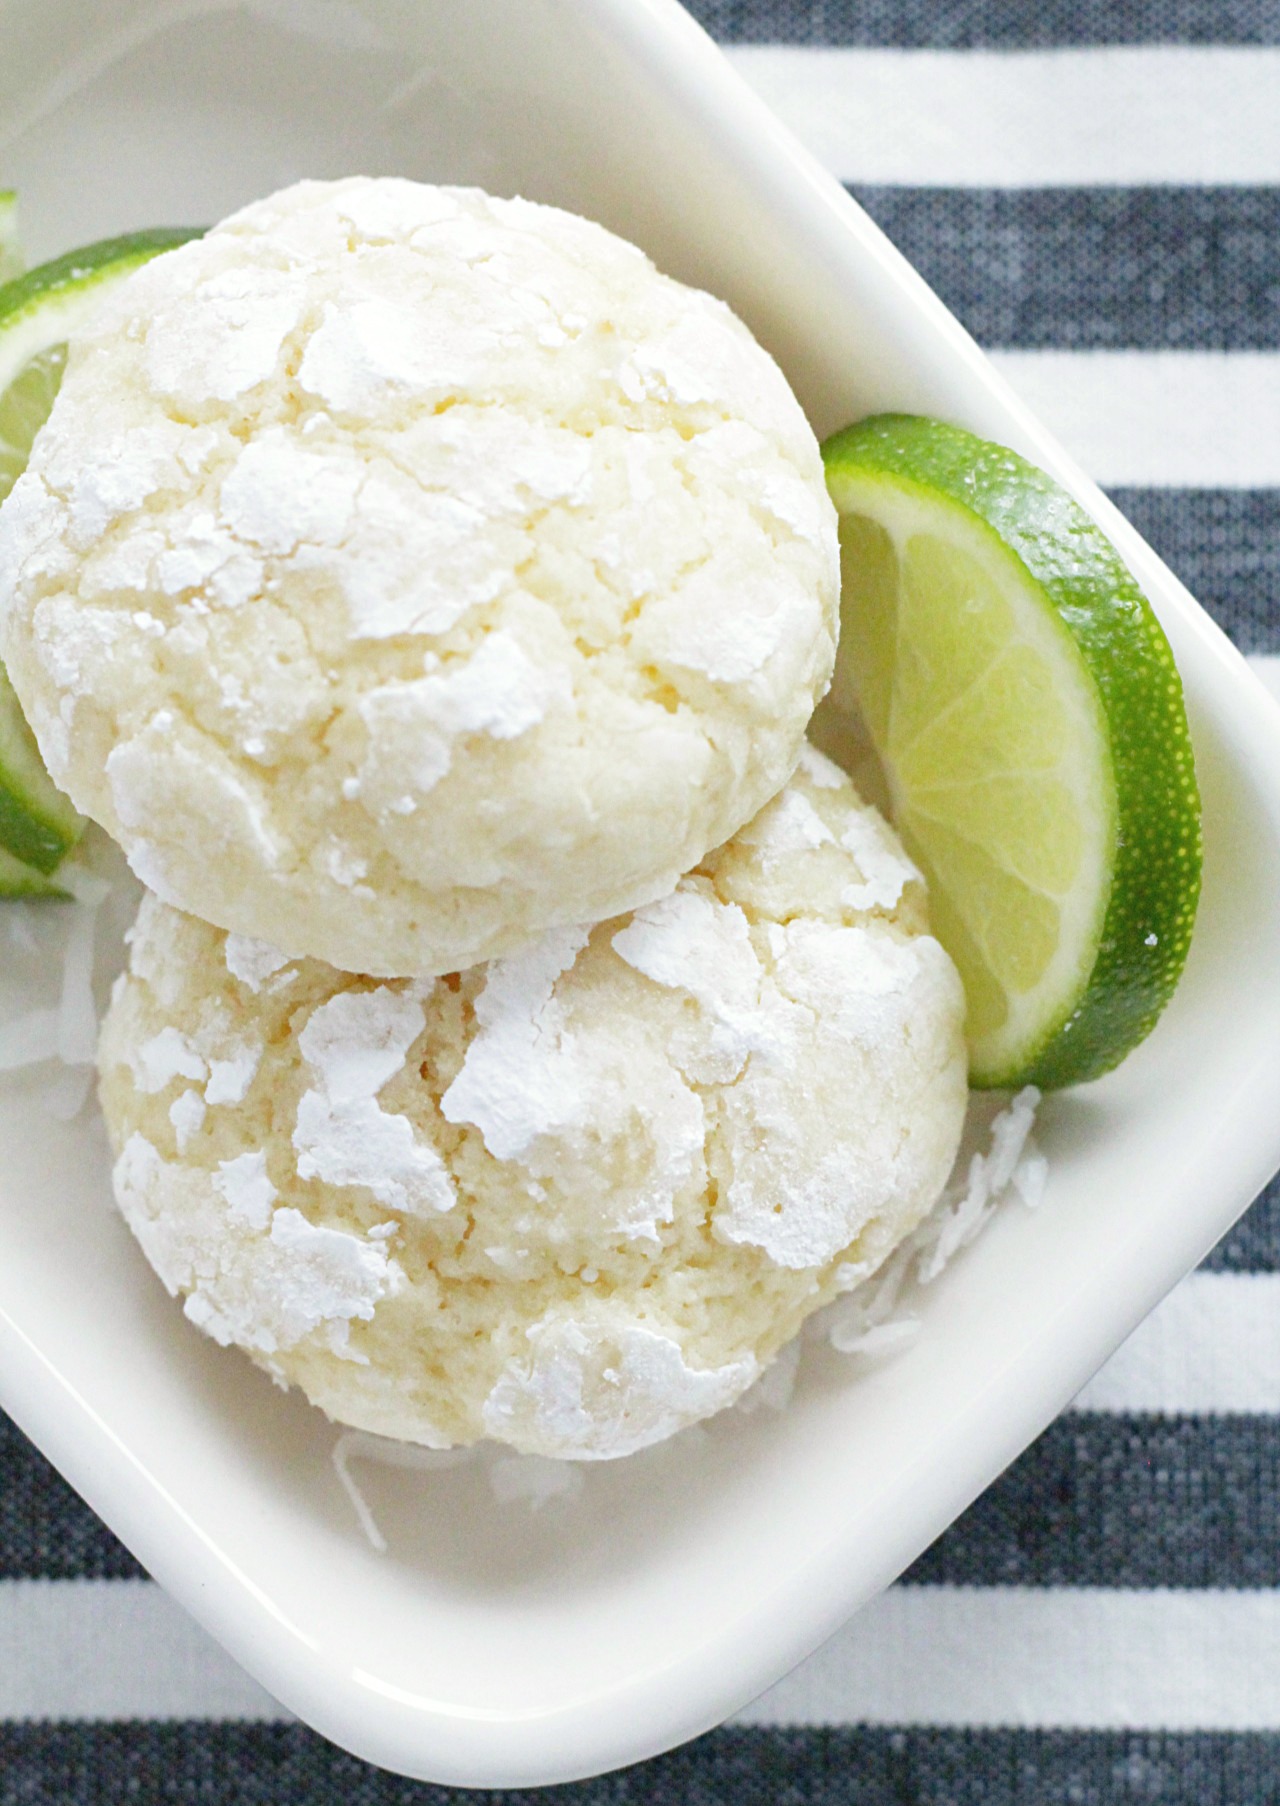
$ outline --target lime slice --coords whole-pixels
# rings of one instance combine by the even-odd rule
[[[841,518],[842,633],[836,683],[814,726],[828,744],[856,709],[880,757],[898,829],[929,884],[934,930],[957,964],[966,987],[972,1083],[981,1086],[1063,1086],[1112,1069],[1150,1031],[1183,970],[1198,901],[1201,857],[1199,803],[1181,686],[1167,641],[1139,588],[1100,529],[1057,484],[1017,455],[943,423],[888,414],[864,421],[831,438],[823,448],[829,487]]]
[[[98,243],[27,272],[0,287],[0,504],[26,468],[34,440],[52,407],[64,372],[67,338],[81,327],[109,288],[156,255],[197,235],[183,229],[142,233]],[[10,683],[0,666],[0,890],[0,895],[62,894],[40,875],[51,873],[82,834],[85,822],[50,781]],[[6,247],[6,224],[13,221],[12,197],[0,196],[0,256]]]
[[[20,272],[23,266],[18,230],[17,195],[13,190],[0,190],[0,283],[6,283]]]
[[[65,899],[71,894],[58,885],[56,880],[23,863],[0,847],[0,899],[42,898]]]
[[[30,359],[0,397],[0,503],[4,500],[26,467],[35,436],[48,416],[60,385],[66,358],[66,344],[58,344]]]

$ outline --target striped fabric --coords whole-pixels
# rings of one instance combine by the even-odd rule
[[[818,1655],[730,1725],[663,1759],[549,1794],[475,1795],[398,1780],[344,1755],[292,1722],[173,1606],[13,1427],[0,1420],[0,1805],[439,1806],[464,1800],[560,1800],[571,1806],[1025,1806],[1257,1806],[1280,1799],[1280,1180],[1052,1427],[892,1588]],[[695,0],[694,10],[754,83],[851,189],[1280,692],[1280,0]]]

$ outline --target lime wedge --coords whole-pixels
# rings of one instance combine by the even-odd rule
[[[966,987],[972,1083],[981,1086],[1063,1086],[1113,1069],[1151,1030],[1183,970],[1198,901],[1201,857],[1199,800],[1180,682],[1167,641],[1131,575],[1094,522],[1052,479],[1010,451],[928,418],[886,415],[864,421],[831,438],[823,448],[829,488],[841,517],[842,633],[836,683],[816,722],[816,737],[830,741],[856,709],[880,757],[898,830],[928,881],[934,930],[956,962]]]
[[[18,229],[17,194],[11,190],[0,190],[0,283],[6,283],[20,272],[23,266]]]
[[[81,327],[109,288],[156,255],[198,235],[188,229],[142,233],[97,243],[16,277],[0,287],[0,504],[26,468],[37,433],[53,407],[65,364],[68,337]],[[85,822],[50,781],[10,683],[0,666],[0,896],[62,894],[46,878],[81,836]],[[12,196],[0,196],[0,257],[13,219]]]

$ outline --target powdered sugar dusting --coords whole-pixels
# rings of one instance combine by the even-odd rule
[[[266,431],[244,448],[222,487],[220,506],[223,520],[233,535],[269,554],[284,555],[295,552],[301,543],[337,545],[345,538],[366,472],[353,459],[319,455],[299,445],[280,427]]]
[[[384,1243],[311,1223],[300,1211],[280,1206],[271,1217],[270,1240],[288,1256],[287,1306],[293,1319],[299,1323],[298,1337],[323,1323],[371,1319],[380,1298],[403,1277],[397,1264],[389,1257]]]
[[[657,1442],[689,1422],[723,1409],[751,1385],[759,1369],[751,1356],[712,1370],[690,1368],[676,1339],[630,1322],[596,1324],[552,1316],[528,1330],[529,1355],[511,1360],[485,1402],[483,1417],[487,1431],[529,1454],[549,1453],[584,1460],[615,1459]]]
[[[378,639],[402,635],[443,633],[461,621],[471,608],[495,599],[510,581],[510,570],[501,546],[490,541],[483,512],[454,494],[427,491],[392,470],[375,469],[366,480],[344,546],[332,551],[301,547],[294,561],[299,571],[314,569],[335,580],[346,602],[352,634],[356,639]]]
[[[819,789],[833,790],[842,788],[846,781],[845,773],[835,763],[806,740],[801,749],[797,770],[805,776]]]
[[[726,1240],[761,1247],[777,1265],[794,1269],[824,1266],[850,1244],[868,1222],[911,1188],[911,1146],[901,1089],[911,1068],[903,1057],[913,1020],[958,1018],[958,979],[938,947],[924,938],[900,943],[886,930],[801,919],[775,927],[772,1018],[778,1029],[771,1043],[757,1050],[722,1104],[721,1133],[730,1153],[730,1173],[714,1212],[715,1233]],[[869,1109],[850,1109],[846,1134],[816,1111],[812,1091],[793,1075],[811,1070],[817,1060],[850,1097],[872,1099]]]
[[[282,972],[292,963],[290,957],[267,943],[248,936],[232,933],[225,940],[224,955],[228,972],[254,994],[259,994],[270,979]]]
[[[684,580],[666,605],[654,605],[648,612],[649,631],[645,636],[666,663],[701,674],[717,684],[743,685],[758,677],[792,644],[812,606],[810,595],[784,571],[761,571],[744,560],[731,575],[717,565],[705,566]]]
[[[918,870],[895,849],[878,815],[872,810],[859,810],[852,815],[841,835],[841,845],[853,854],[864,881],[846,888],[842,894],[842,901],[847,907],[858,910],[891,910],[899,902],[907,883],[921,880]]]
[[[158,392],[197,409],[210,403],[232,401],[269,379],[275,371],[286,340],[297,328],[308,298],[303,273],[259,268],[230,269],[214,274],[186,293],[180,320],[167,308],[157,314],[147,334],[145,361],[148,377]]]
[[[410,396],[420,402],[443,396],[475,379],[485,356],[493,350],[498,338],[492,322],[474,318],[468,323],[454,318],[443,331],[440,322],[393,301],[373,297],[339,305],[326,303],[321,322],[309,338],[299,371],[300,384],[337,413],[369,417],[397,396]]]
[[[758,850],[767,865],[775,863],[781,858],[835,843],[835,837],[802,791],[790,786],[738,834],[739,841]]]
[[[190,1089],[183,1092],[171,1103],[168,1114],[170,1122],[174,1129],[177,1152],[181,1155],[186,1153],[192,1141],[204,1124],[208,1106],[199,1090]]]
[[[680,1028],[672,1047],[673,1058],[687,1075],[703,1082],[728,1082],[736,1078],[753,1048],[767,1040],[774,1029],[761,1008],[762,967],[752,946],[746,917],[737,905],[725,905],[686,879],[671,896],[636,911],[630,923],[612,937],[613,950],[628,964],[661,986],[685,991],[700,1004],[704,1019],[694,1029]]]
[[[208,1073],[207,1064],[187,1036],[174,1027],[166,1027],[136,1049],[131,1058],[131,1064],[138,1090],[148,1094],[158,1093],[179,1077],[204,1082]]]
[[[931,959],[924,940],[899,941],[865,926],[847,926],[800,920],[786,925],[776,961],[777,980],[787,996],[815,1013],[824,1033],[851,1041],[860,1041],[873,1050],[890,1047],[911,1013],[911,994],[929,964],[944,966],[937,943],[927,943],[935,958]]]
[[[547,936],[526,954],[492,965],[476,1008],[480,1029],[441,1105],[446,1118],[479,1127],[490,1154],[519,1163],[527,1173],[552,1181],[567,1196],[594,1196],[593,1210],[627,1238],[658,1241],[660,1226],[672,1220],[676,1197],[701,1174],[707,1120],[702,1101],[673,1068],[667,1050],[645,1034],[643,1017],[606,1018],[590,1008],[591,986],[584,983],[585,1013],[572,1019],[556,983],[573,966],[586,943],[586,930],[569,929]]]
[[[404,1066],[406,1055],[426,1023],[422,1003],[409,992],[384,986],[370,991],[341,992],[314,1012],[299,1036],[300,1051],[319,1082],[300,1100],[293,1137],[301,1178],[367,1187],[382,1203],[407,1212],[438,1212],[450,1210],[457,1200],[453,1184],[438,1151],[418,1139],[407,1117],[382,1110],[376,1095]]]
[[[213,1179],[214,1187],[226,1201],[230,1214],[257,1230],[266,1229],[270,1223],[273,1204],[279,1193],[268,1177],[265,1153],[258,1149],[220,1162]]]
[[[210,1106],[239,1104],[246,1097],[260,1066],[263,1050],[262,1042],[258,1040],[255,1044],[242,1045],[223,1058],[209,1058],[209,1075],[204,1094],[206,1103]]]
[[[401,682],[374,690],[362,699],[358,709],[369,735],[369,751],[360,773],[361,793],[376,803],[379,797],[408,795],[415,801],[431,790],[450,769],[455,741],[465,735],[482,733],[500,741],[518,738],[540,723],[553,696],[569,694],[564,673],[546,671],[531,661],[511,634],[496,632],[486,637],[470,659],[409,683]]]
[[[557,979],[571,968],[588,941],[588,928],[570,927],[550,931],[521,954],[491,963],[475,1007],[479,1031],[469,1046],[462,1068],[441,1101],[442,1114],[453,1123],[469,1123],[480,1130],[489,1152],[499,1159],[514,1159],[527,1152],[536,1138],[565,1123],[579,1109],[584,1078],[564,1037],[564,1013],[554,994]]]
[[[836,620],[835,529],[816,444],[780,371],[724,304],[672,281],[603,227],[547,207],[394,179],[296,184],[133,273],[91,325],[0,525],[0,593],[13,594],[4,629],[41,747],[73,794],[176,908],[372,976],[461,971],[565,918],[611,919],[690,869],[784,782],[831,664]],[[435,824],[402,819],[434,788]],[[565,858],[529,859],[528,846],[564,847]],[[307,770],[285,801],[277,775]]]

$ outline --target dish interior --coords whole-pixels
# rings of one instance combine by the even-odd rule
[[[365,1757],[430,1780],[491,1785],[559,1781],[644,1756],[705,1728],[781,1674],[904,1566],[1034,1434],[1248,1201],[1280,1159],[1273,1076],[1280,1063],[1280,714],[1177,585],[999,386],[951,320],[851,207],[770,126],[676,9],[654,0],[266,0],[200,5],[0,0],[0,180],[19,189],[34,257],[140,225],[208,221],[296,177],[370,173],[478,183],[587,212],[642,244],[663,268],[727,298],[781,361],[819,433],[888,406],[940,414],[1015,446],[1068,481],[1117,537],[1164,619],[1187,680],[1207,821],[1206,880],[1201,922],[1183,987],[1152,1040],[1116,1076],[1046,1106],[1039,1134],[1053,1171],[1040,1212],[1007,1211],[931,1293],[921,1339],[878,1367],[811,1352],[791,1408],[728,1418],[667,1448],[591,1471],[576,1500],[501,1505],[474,1465],[428,1474],[358,1466],[359,1479],[391,1548],[381,1557],[364,1540],[330,1459],[337,1433],[318,1413],[192,1332],[152,1277],[110,1204],[106,1142],[97,1118],[46,1127],[21,1080],[0,1085],[0,1399],[149,1567],[289,1706]]]

